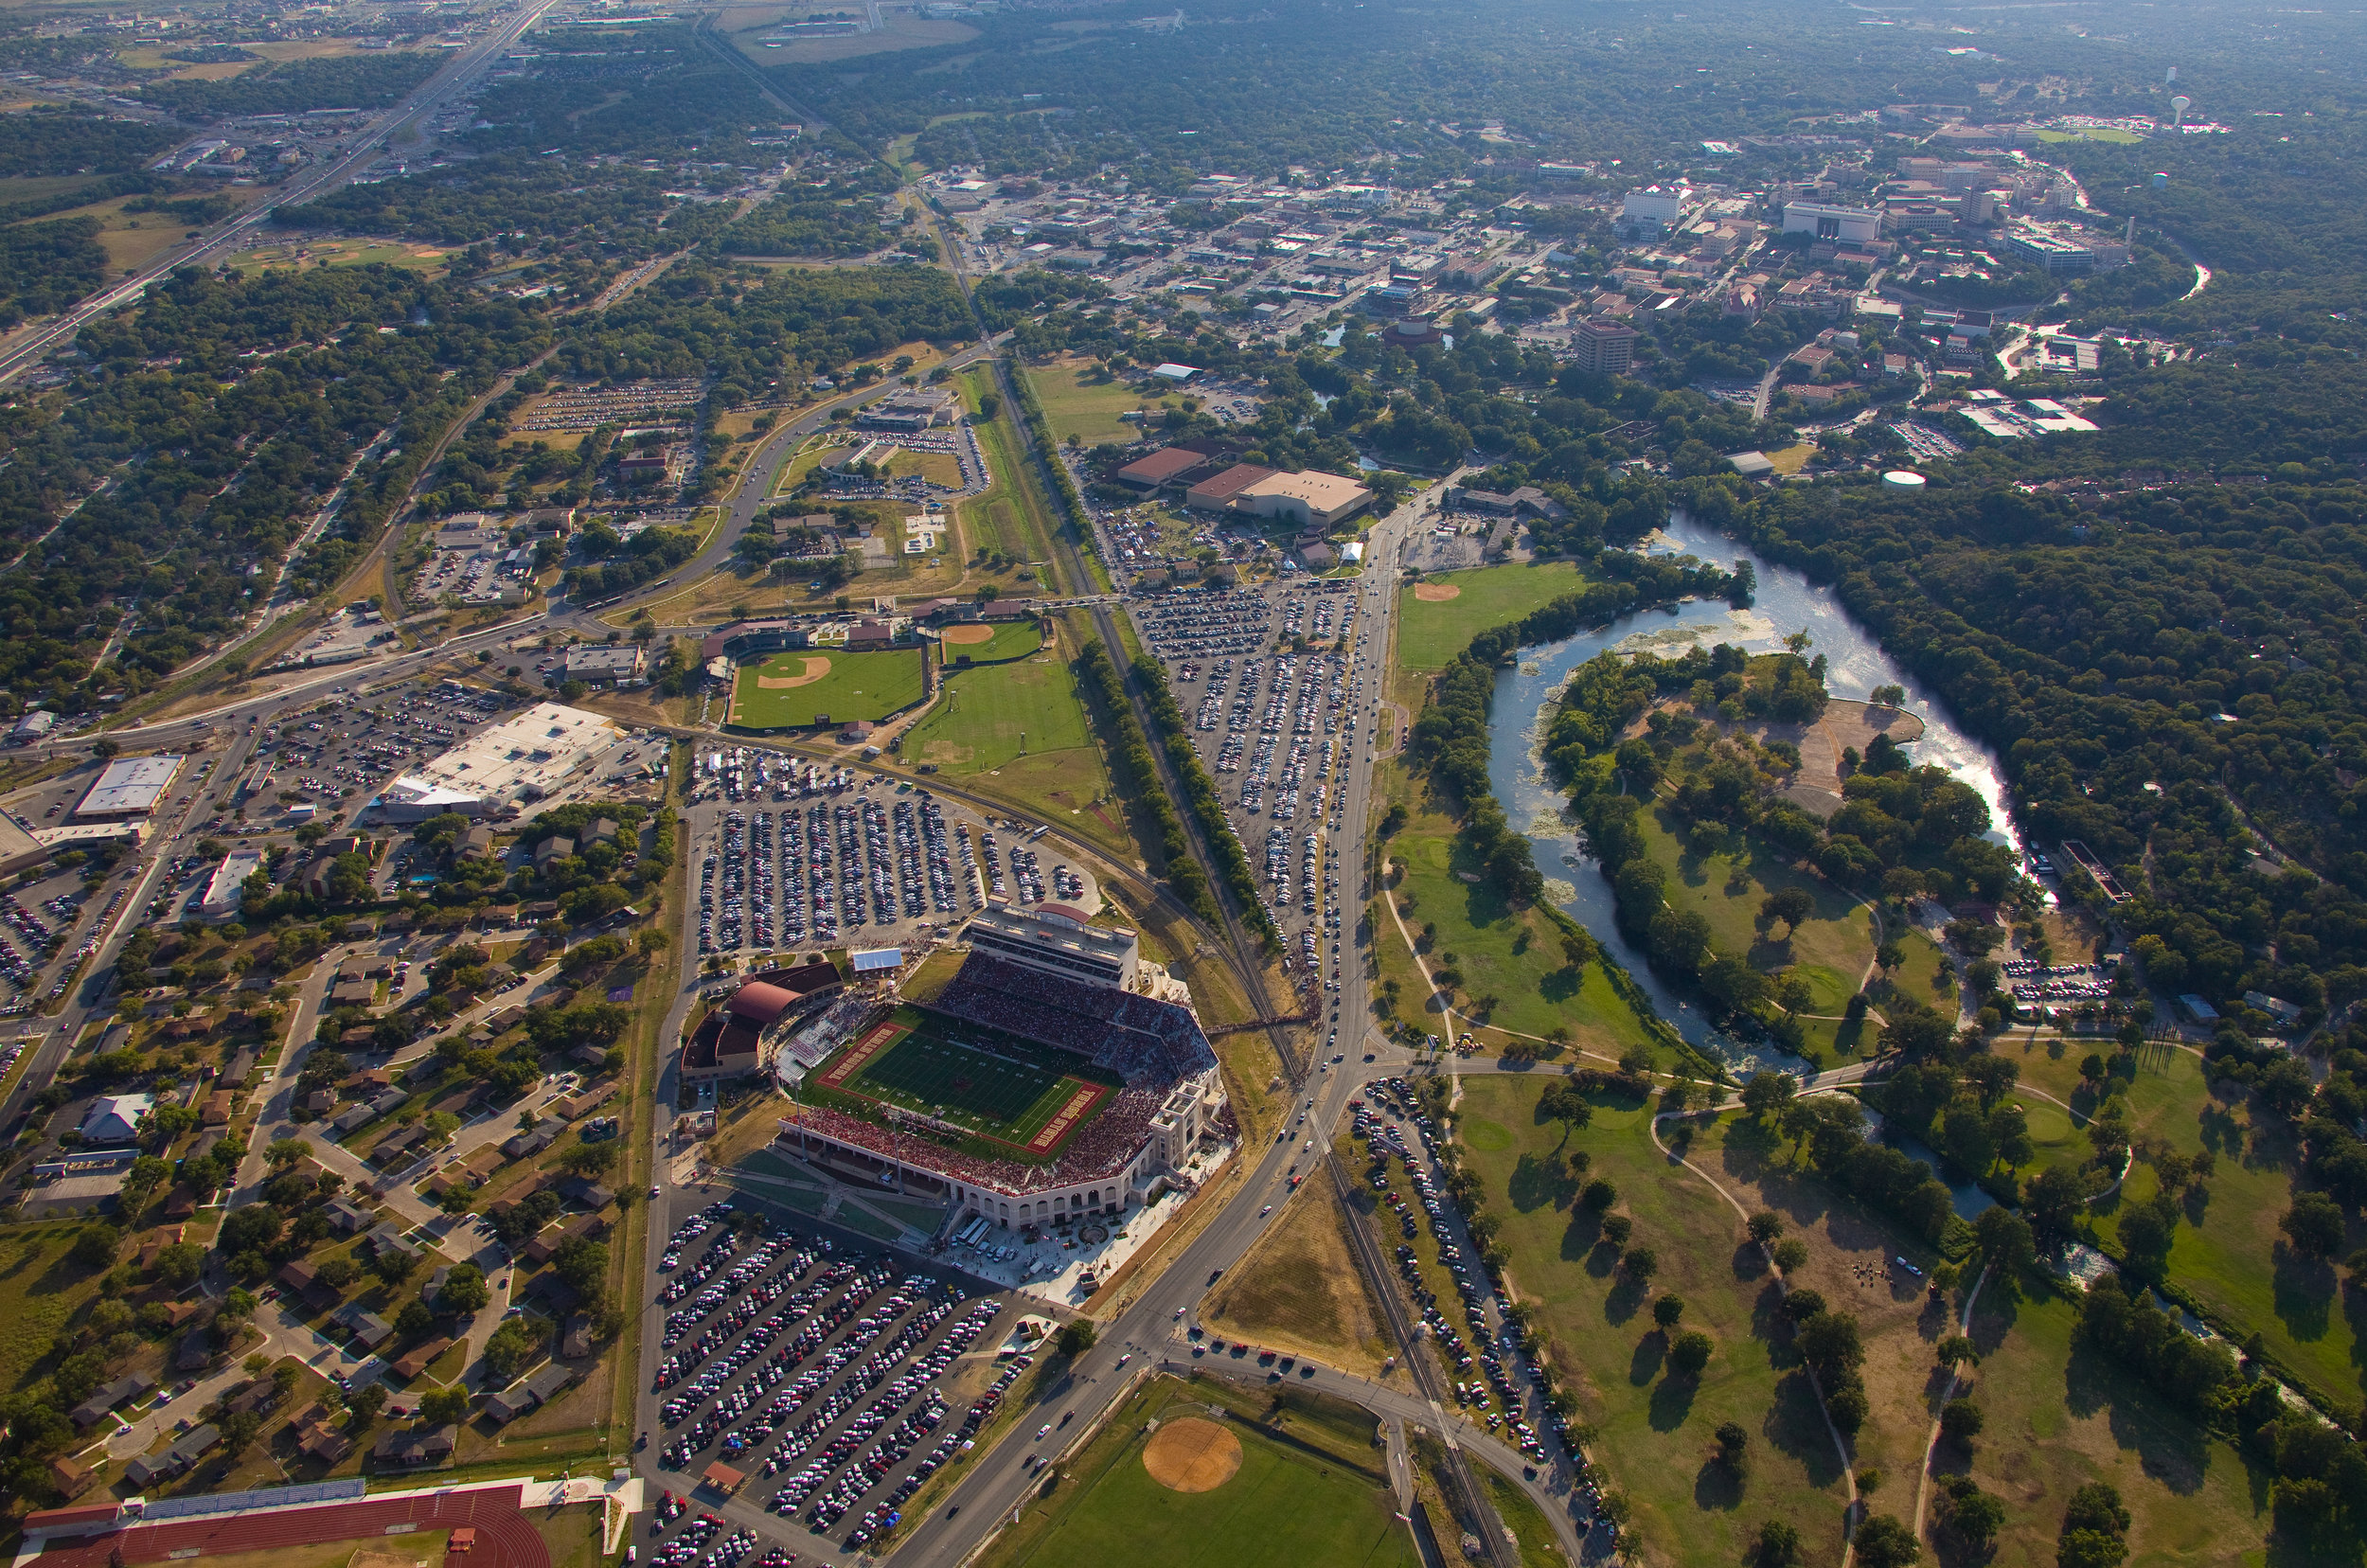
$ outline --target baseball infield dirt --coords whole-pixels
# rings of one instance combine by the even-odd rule
[[[1221,1424],[1195,1417],[1184,1417],[1162,1424],[1146,1445],[1142,1462],[1153,1480],[1174,1491],[1192,1493],[1216,1489],[1233,1477],[1243,1460],[1239,1440]]]

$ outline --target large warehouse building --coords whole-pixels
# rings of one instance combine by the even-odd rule
[[[79,820],[121,820],[148,815],[159,807],[185,757],[176,754],[117,759],[107,764],[73,812]]]
[[[616,722],[601,714],[559,704],[542,703],[490,726],[421,766],[416,774],[399,776],[369,803],[387,822],[409,823],[450,812],[482,817],[550,797],[595,770],[599,758],[630,738]]]

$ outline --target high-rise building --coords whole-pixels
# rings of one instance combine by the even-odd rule
[[[1638,334],[1634,329],[1617,320],[1596,317],[1581,322],[1572,335],[1574,361],[1579,369],[1592,374],[1610,375],[1626,373],[1633,364],[1634,345]]]

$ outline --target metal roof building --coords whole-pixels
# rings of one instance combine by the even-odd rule
[[[149,814],[160,804],[185,757],[176,754],[116,759],[106,766],[74,811],[78,819],[116,819]]]

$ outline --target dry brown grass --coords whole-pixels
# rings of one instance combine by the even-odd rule
[[[1380,1310],[1371,1297],[1350,1252],[1344,1221],[1328,1188],[1310,1183],[1286,1203],[1273,1226],[1234,1269],[1203,1320],[1213,1331],[1289,1352],[1312,1356],[1348,1369],[1378,1376],[1388,1350]]]

